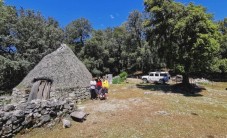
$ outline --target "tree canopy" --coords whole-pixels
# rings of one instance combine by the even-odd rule
[[[84,41],[88,38],[89,38],[90,35],[92,31],[92,27],[90,22],[88,22],[90,21],[84,18],[80,18],[78,19],[77,19],[68,24],[65,29],[66,43],[71,44],[73,47],[74,45],[74,51],[75,53],[79,53],[79,52],[84,45]]]
[[[152,18],[148,22],[147,26],[151,26],[152,28],[150,32],[152,34],[148,36],[147,40],[151,43],[155,42],[154,46],[158,48],[159,53],[161,54],[160,57],[164,58],[168,68],[174,67],[179,68],[184,77],[183,83],[189,83],[189,75],[191,72],[208,71],[212,66],[213,60],[217,55],[219,51],[219,45],[218,41],[219,37],[218,26],[212,20],[212,15],[207,13],[205,8],[201,6],[197,6],[192,3],[186,6],[183,5],[170,0],[146,0],[145,2],[146,10],[152,14]]]
[[[9,6],[5,6],[2,2],[0,5],[0,16],[1,14],[0,23],[0,73],[1,71],[0,78],[0,85],[1,89],[8,89],[13,87],[18,84],[29,71],[46,55],[58,48],[62,42],[64,38],[64,34],[63,30],[59,27],[58,22],[51,18],[45,19],[39,12],[35,12],[31,10],[25,10],[23,9],[17,10],[13,7]]]

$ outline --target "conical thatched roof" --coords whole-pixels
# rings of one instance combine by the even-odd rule
[[[92,78],[92,76],[83,63],[77,58],[73,52],[67,45],[63,44],[62,45],[62,46],[52,53],[46,56],[36,65],[34,69],[29,72],[28,74],[18,86],[26,88],[27,87],[31,87],[32,83],[33,83],[34,79],[45,78],[49,79],[53,81],[52,87],[59,88],[70,88],[81,87],[85,87],[89,86],[89,83]]]

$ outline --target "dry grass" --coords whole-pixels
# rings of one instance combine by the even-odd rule
[[[109,99],[106,101],[86,101],[80,105],[89,114],[86,121],[82,123],[72,122],[73,124],[71,128],[63,129],[60,123],[52,129],[44,128],[37,128],[26,134],[22,135],[18,134],[17,137],[30,138],[30,137],[39,138],[83,138],[114,138],[118,137],[125,138],[145,138],[168,137],[172,138],[193,137],[212,138],[214,137],[227,138],[227,91],[223,89],[227,84],[227,83],[218,83],[215,85],[204,85],[208,89],[201,92],[199,96],[187,96],[177,93],[166,93],[162,92],[162,86],[158,89],[150,91],[148,85],[144,84],[146,89],[138,88],[134,81],[126,84],[116,85],[111,86],[109,94]]]

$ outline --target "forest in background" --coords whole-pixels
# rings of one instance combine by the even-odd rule
[[[130,74],[139,71],[146,73],[152,70],[165,68],[170,69],[177,73],[184,75],[183,83],[189,83],[189,76],[193,73],[227,73],[227,18],[220,21],[214,21],[212,14],[207,13],[206,8],[191,3],[187,5],[170,0],[144,0],[145,12],[133,11],[129,14],[127,21],[116,27],[108,28],[101,30],[95,30],[89,20],[82,18],[76,19],[63,28],[60,27],[58,21],[50,17],[46,18],[39,12],[23,9],[17,9],[11,6],[7,6],[1,1],[0,3],[0,90],[9,90],[16,86],[39,61],[46,55],[57,49],[61,43],[65,43],[69,45],[77,56],[86,66],[94,76],[98,76],[109,73],[116,75],[123,71]]]

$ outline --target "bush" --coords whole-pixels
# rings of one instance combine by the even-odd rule
[[[125,80],[126,79],[128,74],[125,72],[123,72],[119,74],[120,78],[124,79]]]
[[[125,81],[128,75],[126,72],[123,72],[119,74],[119,76],[114,77],[112,81],[113,84],[119,84]]]
[[[112,82],[113,84],[117,84],[121,83],[120,80],[120,76],[117,76],[113,78]]]

